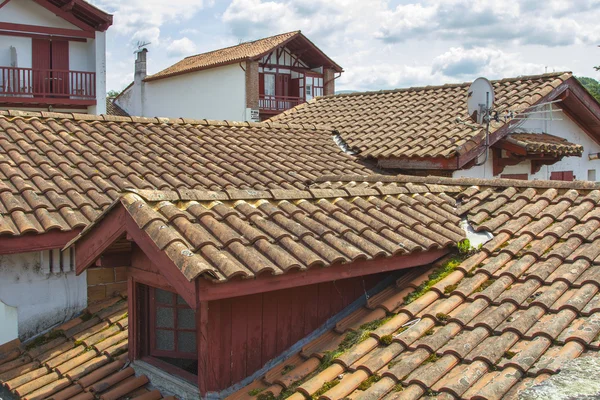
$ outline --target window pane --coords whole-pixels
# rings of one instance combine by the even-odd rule
[[[187,305],[187,304],[184,299],[180,296],[178,294],[177,299],[177,304],[182,305]]]
[[[188,353],[196,353],[196,336],[195,332],[178,332],[178,351]]]
[[[264,75],[265,95],[275,96],[275,75],[271,74],[266,74]]]
[[[188,308],[180,308],[177,310],[178,314],[178,319],[177,324],[178,324],[177,328],[184,329],[195,329],[195,314],[193,310]]]
[[[159,289],[155,289],[155,298],[158,303],[165,304],[173,304],[173,293],[163,290]]]
[[[169,331],[156,329],[156,346],[157,350],[170,351],[175,351],[174,340],[174,331]]]
[[[174,323],[174,315],[173,308],[157,307],[156,318],[156,326],[164,328],[175,328]]]

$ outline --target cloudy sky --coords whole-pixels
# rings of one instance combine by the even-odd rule
[[[172,0],[91,0],[95,5],[114,14],[114,24],[108,31],[107,49],[108,65],[108,89],[119,90],[131,82],[133,74],[133,51],[138,41],[149,41],[148,73],[157,72],[187,56],[279,33],[300,29],[319,47],[346,70],[337,83],[337,90],[368,90],[468,81],[482,75],[491,79],[555,71],[569,70],[580,76],[600,77],[593,67],[600,64],[600,0],[520,0],[508,2],[493,0]]]

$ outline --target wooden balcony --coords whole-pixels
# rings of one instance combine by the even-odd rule
[[[264,95],[260,94],[259,97],[259,109],[261,113],[268,114],[277,114],[281,112],[294,107],[304,102],[304,99],[299,97],[286,96],[282,96]]]
[[[96,76],[95,72],[38,69],[10,67],[0,67],[0,106],[46,106],[50,105],[64,107],[96,105]]]

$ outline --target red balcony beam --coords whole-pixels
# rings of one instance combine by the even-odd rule
[[[95,31],[87,31],[72,29],[58,28],[29,25],[19,24],[4,22],[0,22],[0,31],[7,31],[26,32],[38,34],[46,34],[56,36],[62,36],[95,39]]]

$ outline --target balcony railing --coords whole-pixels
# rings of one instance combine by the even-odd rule
[[[260,111],[275,112],[280,112],[294,107],[304,102],[304,99],[299,97],[285,96],[259,95],[259,107]]]
[[[31,103],[37,102],[44,103],[51,99],[53,103],[82,103],[96,100],[96,77],[94,72],[39,69],[10,67],[0,67],[0,102],[7,101],[9,97],[11,102],[20,101]]]

